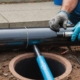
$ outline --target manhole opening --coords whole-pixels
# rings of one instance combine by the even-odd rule
[[[20,61],[15,65],[15,71],[20,75],[26,78],[35,79],[35,80],[39,80],[43,79],[43,78],[40,71],[36,61],[36,58],[34,57],[30,58],[27,58]],[[45,58],[50,68],[52,73],[54,76],[55,77],[57,77],[63,74],[66,70],[64,65],[58,61],[50,58]]]

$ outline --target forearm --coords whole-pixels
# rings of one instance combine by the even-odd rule
[[[65,10],[66,12],[71,13],[72,11],[72,9],[73,11],[76,6],[77,6],[78,0],[63,0],[63,2],[61,10]]]

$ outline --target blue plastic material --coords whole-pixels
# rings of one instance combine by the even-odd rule
[[[72,30],[74,31],[71,37],[71,41],[75,41],[77,37],[80,42],[80,22],[78,22]]]
[[[54,4],[58,5],[62,5],[62,1],[64,0],[54,0]]]
[[[38,56],[37,59],[38,64],[40,68],[40,70],[42,73],[44,80],[54,80],[54,78],[46,62],[43,56]]]

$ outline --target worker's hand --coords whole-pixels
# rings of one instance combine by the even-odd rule
[[[80,22],[78,22],[72,30],[74,31],[71,37],[71,41],[75,41],[77,37],[79,41],[80,39]]]
[[[61,10],[53,19],[49,21],[49,25],[51,29],[57,32],[59,31],[60,25],[61,27],[62,25],[65,30],[67,25],[68,19],[68,13],[65,11]]]

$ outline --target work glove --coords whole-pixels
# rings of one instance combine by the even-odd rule
[[[63,26],[64,29],[66,29],[68,20],[69,15],[66,11],[62,10],[59,12],[58,13],[53,19],[49,21],[49,25],[51,29],[57,32],[59,31],[60,26]]]
[[[71,37],[71,41],[75,41],[77,37],[80,42],[80,22],[78,22],[72,30],[73,30],[73,33]]]

